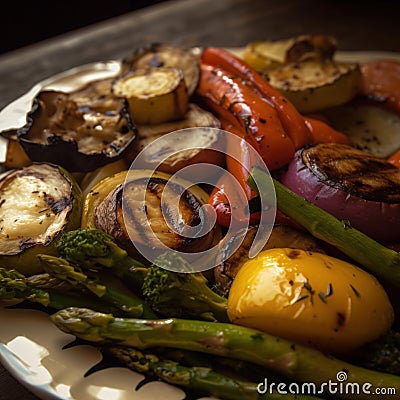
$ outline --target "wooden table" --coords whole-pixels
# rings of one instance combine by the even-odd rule
[[[149,42],[161,41],[166,42],[170,41],[189,46],[201,45],[240,46],[254,39],[278,39],[305,33],[334,35],[338,39],[340,50],[373,50],[400,51],[400,3],[395,1],[363,2],[348,2],[341,0],[305,0],[301,1],[289,0],[171,0],[146,9],[134,12],[0,56],[0,109],[22,94],[38,81],[74,66],[94,61],[119,58],[128,55],[137,47]],[[0,400],[32,400],[36,398],[17,382],[0,365]]]

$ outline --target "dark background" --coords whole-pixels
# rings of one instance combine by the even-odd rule
[[[3,11],[0,21],[0,53],[8,52],[33,43],[91,24],[102,21],[141,8],[162,2],[167,0],[89,0],[47,1],[34,0],[24,3],[14,0],[12,0],[7,3],[7,11]]]

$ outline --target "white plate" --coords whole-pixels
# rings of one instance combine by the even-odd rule
[[[84,377],[85,373],[102,359],[100,352],[92,346],[77,346],[62,350],[65,345],[73,341],[74,337],[58,330],[50,320],[47,314],[36,310],[14,309],[0,309],[0,361],[11,374],[37,396],[44,399],[93,400],[154,400],[159,398],[161,393],[164,400],[182,400],[186,394],[180,389],[158,381],[150,382],[140,386],[140,390],[135,390],[136,387],[145,377],[126,368],[107,368]],[[120,64],[117,60],[86,65],[64,72],[37,84],[27,93],[9,105],[0,112],[0,132],[24,125],[27,111],[29,111],[34,96],[43,88],[52,88],[58,90],[72,90],[91,80],[114,76],[119,72]],[[400,60],[400,54],[384,52],[337,52],[337,60],[362,62],[375,59],[390,58]],[[2,145],[0,142],[0,159]]]

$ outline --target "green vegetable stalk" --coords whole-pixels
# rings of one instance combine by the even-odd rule
[[[288,189],[278,181],[273,178],[277,201],[277,206],[280,211],[300,224],[315,237],[320,239],[332,245],[350,257],[355,261],[360,264],[376,276],[385,280],[400,288],[400,253],[385,247],[366,235],[311,203],[302,198]],[[256,191],[258,190],[256,183],[265,180],[265,172],[255,166],[249,176],[248,183],[251,188]]]
[[[110,346],[103,349],[105,352],[110,354],[118,359],[131,369],[137,372],[160,379],[171,384],[198,391],[207,395],[215,396],[221,399],[232,400],[255,400],[260,399],[283,400],[316,400],[316,397],[308,396],[283,395],[276,393],[261,396],[258,392],[256,383],[245,381],[216,372],[211,367],[195,366],[188,367],[172,360],[162,358],[155,354],[143,352],[131,347]]]
[[[152,320],[121,318],[117,318],[110,314],[104,314],[81,308],[68,308],[57,312],[51,317],[55,324],[63,331],[74,335],[82,339],[100,344],[113,343],[121,346],[134,347],[141,350],[153,347],[169,347],[200,352],[252,362],[267,368],[294,381],[305,382],[312,382],[318,385],[334,380],[338,371],[346,371],[349,382],[357,383],[361,385],[367,382],[374,388],[380,387],[400,389],[400,377],[362,368],[326,355],[314,349],[299,345],[250,328],[225,323],[177,319]],[[337,393],[336,398],[350,398],[347,394]],[[367,400],[369,396],[361,393],[358,398]],[[396,399],[397,395],[387,395],[387,399]]]
[[[38,256],[45,271],[51,275],[59,279],[67,282],[79,290],[84,292],[87,289],[107,303],[121,310],[125,316],[136,317],[155,318],[157,317],[145,303],[133,293],[123,293],[120,287],[116,287],[110,279],[106,284],[99,281],[98,277],[92,278],[77,267],[72,266],[63,258],[45,255]]]
[[[113,313],[116,315],[120,315],[117,308],[104,303],[95,298],[93,298],[72,292],[60,290],[65,287],[63,283],[47,274],[43,274],[26,277],[22,274],[14,270],[9,270],[4,268],[0,268],[0,300],[23,300],[40,304],[45,307],[56,309],[63,309],[67,307],[88,307],[102,312]]]
[[[182,317],[192,317],[209,320],[225,322],[229,321],[227,315],[227,300],[211,290],[205,277],[200,273],[179,273],[171,271],[170,264],[178,264],[181,271],[189,271],[189,266],[184,259],[171,253],[162,254],[152,266],[148,267],[133,259],[126,252],[117,245],[112,237],[103,231],[96,229],[79,229],[64,233],[56,245],[59,253],[68,263],[78,266],[81,270],[90,271],[107,269],[117,277],[128,284],[139,296],[143,296],[153,310],[164,315]],[[148,309],[145,318],[156,318],[151,316]],[[176,265],[172,270],[177,270]]]
[[[159,256],[153,265],[146,270],[142,288],[143,294],[154,310],[162,315],[177,317],[190,317],[203,319],[212,321],[229,322],[227,314],[227,299],[217,294],[208,286],[208,282],[202,273],[197,272],[187,273],[179,273],[170,271],[170,265],[180,266],[179,270],[183,271],[188,270],[189,267],[184,259],[173,253],[166,253]]]
[[[82,270],[93,271],[109,270],[118,278],[131,287],[134,292],[139,293],[141,289],[143,281],[143,274],[136,269],[141,270],[146,267],[143,264],[129,256],[127,252],[118,246],[113,237],[100,229],[84,228],[64,232],[56,246],[59,255],[73,265],[79,266]]]

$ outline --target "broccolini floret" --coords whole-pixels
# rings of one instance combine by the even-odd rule
[[[379,371],[397,375],[400,375],[400,332],[391,331],[381,338],[373,342],[368,344],[359,350],[358,362],[364,367]]]
[[[171,264],[175,265],[174,271],[178,263],[181,271],[190,271],[190,267],[182,257],[172,252],[160,255],[152,266],[148,268],[144,278],[142,289],[144,296],[154,310],[159,313],[166,316],[183,317],[195,317],[207,320],[214,321],[228,322],[227,309],[227,299],[217,294],[208,285],[208,281],[201,272],[184,272],[180,273],[171,271]]]
[[[56,247],[59,254],[68,261],[73,264],[88,268],[99,268],[103,267],[110,268],[118,268],[140,266],[144,265],[130,257],[126,251],[117,245],[113,237],[99,229],[83,228],[63,233]]]

